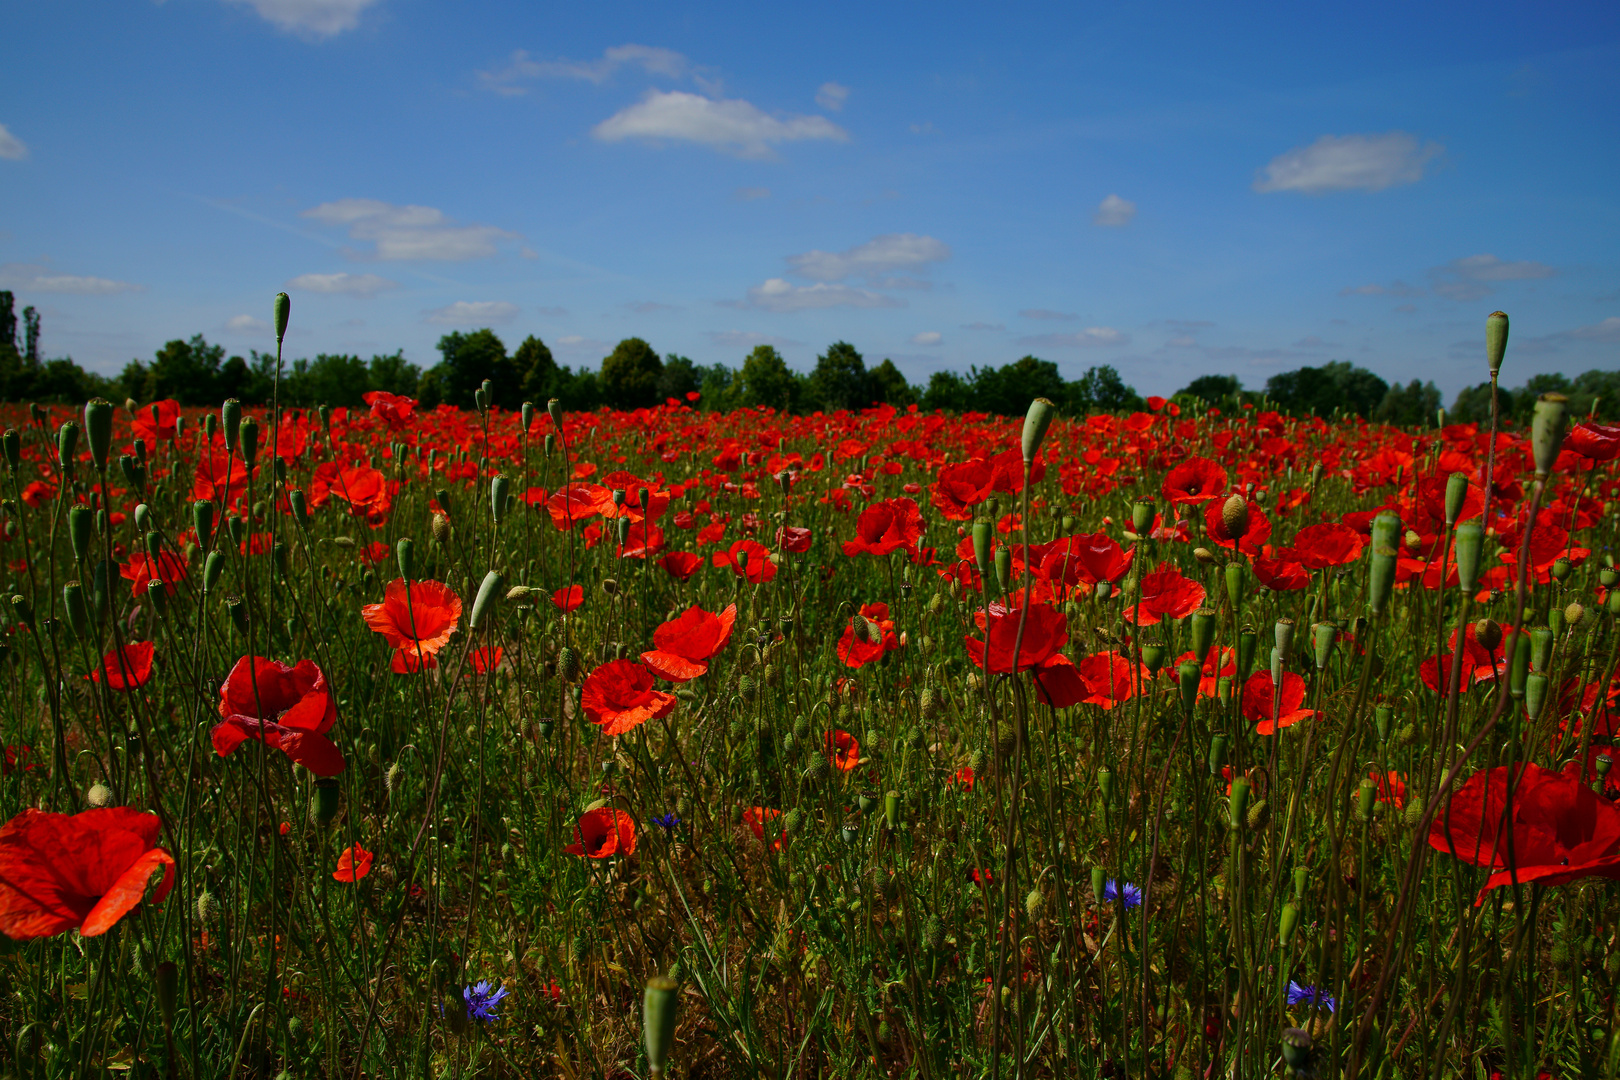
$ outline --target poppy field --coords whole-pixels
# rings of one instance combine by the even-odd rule
[[[376,391],[365,409],[182,409],[172,401],[0,407],[5,468],[0,583],[0,1072],[7,1076],[360,1077],[1563,1077],[1616,1075],[1620,930],[1620,774],[1609,780],[1620,717],[1620,575],[1610,555],[1620,511],[1620,429],[1587,421],[1547,394],[1527,427],[1500,421],[1407,428],[1155,397],[1143,413],[1064,416],[1039,399],[1023,418],[879,408],[799,417],[760,408],[713,414],[680,399],[636,412],[435,408]],[[1506,352],[1507,317],[1495,314],[1479,347],[1493,384]]]

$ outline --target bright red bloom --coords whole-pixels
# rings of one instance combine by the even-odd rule
[[[676,707],[677,699],[673,694],[653,690],[654,675],[645,665],[626,659],[616,659],[599,666],[588,675],[581,689],[580,703],[593,723],[598,724],[604,736],[618,736],[651,719],[667,716]]]
[[[671,551],[658,560],[658,565],[679,581],[686,581],[705,563],[702,557],[690,551]]]
[[[353,883],[364,879],[370,873],[375,855],[356,842],[341,852],[337,862],[337,866],[332,876],[336,881]]]
[[[1111,651],[1094,654],[1083,658],[1075,665],[1087,692],[1082,701],[1108,710],[1133,696],[1134,690],[1131,660],[1119,653]]]
[[[435,669],[439,666],[436,656],[423,653],[419,654],[414,648],[408,647],[395,650],[391,655],[390,670],[396,674],[413,674],[420,671]]]
[[[988,626],[988,652],[985,637],[973,634],[964,635],[964,645],[974,666],[996,673],[1006,673],[1050,666],[1068,640],[1067,620],[1059,611],[1047,604],[1031,603],[1026,617],[1021,616],[1022,608],[1008,609],[999,604],[990,605],[988,616],[982,611],[975,616],[981,627]],[[1023,617],[1023,637],[1019,641],[1019,624]]]
[[[563,849],[567,853],[595,859],[607,858],[616,854],[627,856],[634,854],[637,843],[635,820],[626,812],[605,806],[588,811],[579,818],[575,828],[575,842]]]
[[[708,669],[707,661],[723,650],[729,641],[738,611],[733,603],[717,615],[694,605],[676,619],[661,624],[654,632],[654,650],[643,653],[641,659],[657,675],[671,682],[684,682],[705,674]]]
[[[1205,601],[1206,589],[1194,580],[1185,577],[1168,563],[1161,563],[1159,570],[1141,577],[1139,597],[1125,602],[1125,619],[1139,626],[1155,625],[1165,618],[1181,619],[1187,617]]]
[[[493,648],[481,648],[473,650],[471,654],[471,661],[474,671],[478,674],[488,674],[496,670],[502,663],[504,652],[502,647],[497,646]]]
[[[1163,482],[1162,493],[1174,504],[1200,505],[1216,499],[1226,490],[1228,479],[1226,471],[1213,461],[1203,457],[1194,457],[1183,461],[1172,469]]]
[[[1256,576],[1265,587],[1274,591],[1294,591],[1308,587],[1310,580],[1309,572],[1301,563],[1294,559],[1292,550],[1282,549],[1273,558],[1253,557],[1252,564]]]
[[[394,553],[394,549],[380,541],[375,541],[360,550],[357,555],[357,559],[361,564],[369,566],[378,566],[384,564]]]
[[[6,745],[0,755],[0,777],[8,776],[15,772],[20,773],[32,772],[42,767],[42,763],[37,760],[32,748],[27,745]]]
[[[1291,548],[1295,561],[1308,569],[1321,569],[1348,564],[1358,558],[1367,540],[1350,525],[1338,521],[1307,526],[1296,535]]]
[[[776,576],[777,567],[771,558],[771,552],[763,545],[751,539],[741,539],[734,542],[726,552],[718,552],[711,558],[714,566],[729,566],[737,576],[746,576],[747,580],[756,585],[770,582]]]
[[[760,842],[765,842],[764,822],[782,818],[782,810],[756,806],[745,809],[742,818]],[[772,850],[781,851],[787,835],[784,822],[780,837],[772,841]]]
[[[546,505],[555,527],[561,530],[572,530],[573,522],[608,513],[613,506],[611,490],[598,484],[572,482],[550,497]]]
[[[163,902],[172,887],[174,858],[156,844],[162,828],[158,816],[123,807],[104,807],[69,815],[26,809],[0,829],[0,931],[17,941],[56,935],[76,927],[86,937],[104,934],[143,899],[152,875],[162,869],[162,880],[156,889],[153,902]]]
[[[153,580],[161,581],[167,594],[173,595],[179,582],[186,578],[188,570],[187,564],[181,556],[171,551],[163,550],[156,561],[144,553],[135,556],[131,561],[120,568],[120,576],[132,582],[132,596],[140,600],[147,595],[149,582]]]
[[[1491,654],[1475,640],[1475,626],[1471,623],[1466,629],[1460,662],[1459,687],[1465,691],[1478,683],[1491,680],[1506,670],[1505,654],[1500,653],[1493,667]],[[1445,652],[1431,655],[1419,664],[1420,680],[1433,692],[1444,695],[1450,687],[1451,664],[1457,641],[1457,634],[1455,628],[1448,639]]]
[[[862,553],[885,556],[897,550],[914,552],[923,530],[923,524],[917,504],[909,498],[896,498],[873,503],[862,511],[856,523],[856,537],[842,545],[844,555],[852,557]]]
[[[383,603],[362,606],[361,613],[368,627],[384,636],[393,649],[409,648],[427,655],[435,654],[447,643],[455,631],[462,609],[461,599],[443,583],[431,580],[417,580],[407,583],[402,577],[387,584]]]
[[[1274,684],[1270,670],[1260,670],[1251,675],[1243,685],[1241,701],[1242,715],[1256,724],[1256,733],[1262,735],[1272,734],[1278,728],[1285,728],[1314,715],[1313,710],[1302,708],[1307,689],[1302,677],[1292,672],[1284,672],[1278,710],[1280,717],[1273,726]]]
[[[104,672],[109,689],[120,691],[135,690],[147,684],[151,677],[155,644],[149,641],[126,643],[121,649],[109,652],[91,673],[92,681],[102,682]]]
[[[1234,677],[1236,673],[1236,652],[1232,647],[1227,646],[1209,650],[1201,667],[1198,695],[1202,697],[1215,697],[1218,692],[1218,681],[1221,676]],[[1178,657],[1174,665],[1168,665],[1165,670],[1166,674],[1173,676],[1180,663],[1195,659],[1191,650]]]
[[[1595,463],[1613,460],[1620,454],[1620,425],[1611,425],[1590,422],[1577,425],[1568,433],[1563,444],[1563,449],[1570,451]]]
[[[177,420],[180,414],[180,404],[172,398],[153,402],[150,406],[136,409],[131,425],[133,437],[145,442],[149,455],[156,452],[158,440],[175,438]],[[154,409],[158,415],[153,415]]]
[[[972,520],[975,505],[986,499],[994,488],[996,478],[991,468],[981,460],[976,459],[967,462],[941,467],[937,481],[930,487],[930,498],[934,507],[948,520]]]
[[[32,508],[37,509],[56,497],[58,490],[57,486],[41,480],[35,480],[26,485],[22,492],[22,501]]]
[[[1112,583],[1122,580],[1129,571],[1134,560],[1135,550],[1126,551],[1115,541],[1101,531],[1094,534],[1081,534],[1071,537],[1067,542],[1066,553],[1079,562],[1082,578],[1094,584],[1106,581]],[[1064,550],[1064,544],[1055,545],[1055,551]]]
[[[577,584],[560,588],[554,592],[550,598],[551,603],[557,608],[565,613],[573,611],[582,605],[584,594],[583,586]]]
[[[223,719],[211,732],[212,744],[220,757],[230,756],[246,740],[260,738],[267,747],[279,750],[317,776],[334,776],[346,768],[340,749],[326,736],[336,722],[336,704],[320,668],[308,659],[290,667],[266,658],[244,656],[237,661],[221,687],[219,713]]]
[[[837,645],[837,654],[840,660],[851,668],[857,669],[880,658],[887,653],[900,648],[900,643],[889,615],[888,605],[884,601],[862,605],[857,616],[851,618]],[[856,637],[856,621],[859,617],[869,622],[864,639]],[[872,623],[876,624],[877,634],[870,633]]]
[[[1470,864],[1493,869],[1475,901],[1478,905],[1488,891],[1514,882],[1558,885],[1588,877],[1620,878],[1620,806],[1607,801],[1576,779],[1526,762],[1517,768],[1510,816],[1506,814],[1509,766],[1501,766],[1474,774],[1435,814],[1428,839],[1432,847]],[[1511,838],[1500,826],[1507,815]]]
[[[1401,773],[1392,770],[1382,775],[1374,769],[1368,776],[1376,786],[1377,792],[1376,799],[1378,803],[1390,804],[1394,809],[1399,810],[1405,807],[1406,784]]]
[[[776,534],[776,540],[779,548],[785,552],[794,553],[804,553],[809,550],[813,539],[813,534],[811,529],[804,527],[780,526]]]
[[[371,391],[362,395],[362,399],[370,408],[371,415],[380,420],[391,430],[398,430],[410,424],[417,400],[383,391]]]
[[[857,768],[860,760],[860,746],[858,740],[851,734],[838,728],[824,735],[824,750],[833,766],[840,771],[847,772]]]

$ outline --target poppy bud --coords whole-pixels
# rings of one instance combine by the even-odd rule
[[[1055,413],[1055,405],[1048,398],[1038,397],[1031,402],[1027,411],[1022,430],[1022,458],[1026,465],[1032,463],[1045,437]]]
[[[246,605],[241,597],[232,596],[226,598],[225,603],[226,610],[231,622],[238,632],[245,638],[248,633],[248,613]]]
[[[69,628],[77,639],[82,641],[87,640],[90,630],[90,618],[81,583],[74,581],[65,584],[63,590],[64,607]]]
[[[414,542],[409,538],[401,538],[396,545],[396,560],[402,578],[408,580],[415,580],[414,549]]]
[[[1455,524],[1464,504],[1466,498],[1468,485],[1467,476],[1460,472],[1452,472],[1448,478],[1444,498],[1444,510],[1445,524],[1449,526]]]
[[[238,431],[240,444],[240,455],[250,470],[255,465],[259,446],[259,423],[252,415],[241,419]]]
[[[1026,896],[1025,901],[1025,912],[1031,922],[1037,922],[1043,913],[1045,906],[1045,898],[1038,888],[1032,888]]]
[[[1547,676],[1543,673],[1537,672],[1529,675],[1526,680],[1525,687],[1525,708],[1528,719],[1533,722],[1538,719],[1544,707],[1549,681]]]
[[[1391,547],[1375,547],[1370,561],[1367,596],[1369,611],[1375,616],[1381,614],[1387,604],[1392,591],[1397,569],[1397,551]]]
[[[1248,504],[1241,494],[1233,493],[1223,504],[1221,514],[1223,527],[1228,537],[1235,541],[1242,539],[1247,534],[1250,523]]]
[[[80,432],[79,426],[70,420],[62,424],[57,433],[58,465],[65,476],[71,477],[75,463]]]
[[[533,403],[529,401],[523,401],[520,407],[520,420],[523,431],[526,433],[534,420],[535,407]]]
[[[1532,442],[1537,476],[1543,478],[1550,473],[1559,453],[1565,433],[1567,399],[1563,394],[1549,393],[1543,395],[1535,402],[1532,423]]]
[[[614,520],[617,542],[621,547],[627,543],[629,538],[632,523],[628,517],[621,517]]]
[[[430,532],[433,540],[442,546],[448,542],[453,534],[453,530],[449,518],[443,514],[435,513],[430,523]]]
[[[1279,920],[1278,945],[1286,948],[1292,940],[1298,921],[1298,911],[1293,903],[1284,904]]]
[[[89,507],[82,504],[76,504],[70,508],[67,515],[71,548],[76,562],[82,564],[89,558],[94,524],[94,513]]]
[[[1309,1032],[1299,1028],[1285,1028],[1281,1036],[1283,1059],[1290,1070],[1302,1075],[1310,1073],[1312,1058],[1312,1040]]]
[[[1095,904],[1102,905],[1106,903],[1104,897],[1107,879],[1106,870],[1100,866],[1093,866],[1090,872],[1093,896]]]
[[[548,401],[547,406],[548,413],[559,434],[563,434],[563,418],[564,414],[562,406],[558,399],[553,398]]]
[[[1266,799],[1262,798],[1253,803],[1249,808],[1246,817],[1246,822],[1249,829],[1257,832],[1263,830],[1269,825],[1270,815],[1269,805]]]
[[[1247,820],[1250,791],[1250,781],[1245,777],[1240,776],[1233,779],[1230,786],[1229,803],[1229,819],[1231,826],[1235,829],[1241,828]]]
[[[1144,536],[1150,531],[1154,518],[1154,504],[1150,501],[1139,501],[1134,504],[1132,511],[1132,530],[1139,536]]]
[[[315,780],[315,802],[313,808],[314,819],[321,824],[329,824],[336,816],[340,807],[341,786],[337,777],[320,777]]]
[[[1193,713],[1198,693],[1201,675],[1201,665],[1197,662],[1190,660],[1181,663],[1178,667],[1178,683],[1184,709],[1189,716]]]
[[[676,1025],[679,986],[674,979],[660,975],[649,980],[645,991],[643,1004],[644,1038],[650,1077],[662,1077],[665,1071]]]
[[[137,528],[143,531],[152,531],[155,527],[151,507],[145,502],[136,505],[134,515]]]
[[[511,496],[510,489],[510,478],[503,473],[492,478],[490,491],[492,518],[498,524],[502,522],[510,505]]]
[[[1229,737],[1221,733],[1212,737],[1210,752],[1210,762],[1209,769],[1211,776],[1218,776],[1227,762],[1229,746]]]
[[[165,961],[156,966],[156,992],[162,1021],[166,1030],[172,1033],[177,997],[177,965],[171,961]]]
[[[1613,589],[1609,593],[1606,599],[1605,604],[1606,609],[1611,616],[1616,615],[1620,615],[1620,589]]]
[[[234,398],[230,398],[223,402],[220,413],[221,425],[223,429],[225,446],[228,452],[233,453],[237,450],[240,426],[242,419],[240,401]]]
[[[35,628],[35,622],[33,606],[26,596],[15,594],[11,598],[11,602],[16,618],[32,632]]]
[[[84,411],[85,429],[93,462],[99,471],[105,471],[112,437],[112,427],[115,409],[111,402],[101,398],[95,398],[85,404]]]
[[[1356,814],[1358,820],[1367,821],[1371,819],[1376,802],[1377,787],[1373,780],[1364,777],[1358,786]]]
[[[1489,653],[1494,653],[1501,645],[1503,634],[1500,624],[1485,616],[1474,624],[1474,631],[1475,641]]]
[[[1115,777],[1110,769],[1103,767],[1096,772],[1099,788],[1105,802],[1111,804],[1114,800],[1116,789]]]
[[[1258,634],[1252,630],[1245,629],[1239,633],[1237,652],[1237,677],[1239,681],[1246,681],[1253,667],[1258,643]]]
[[[1217,560],[1215,555],[1208,548],[1200,546],[1195,548],[1193,552],[1194,558],[1202,565],[1208,566],[1214,565]]]
[[[193,521],[198,540],[198,546],[205,551],[212,547],[214,520],[214,506],[210,500],[203,499],[193,503]]]
[[[1376,705],[1374,711],[1375,727],[1381,742],[1387,739],[1393,718],[1393,707],[1386,705]]]
[[[1234,616],[1240,612],[1245,592],[1245,565],[1240,562],[1232,562],[1227,564],[1223,571],[1226,591],[1230,606]]]
[[[558,652],[557,667],[558,674],[565,682],[572,683],[578,681],[582,673],[582,661],[578,652],[570,646],[565,646]]]
[[[98,782],[92,785],[86,793],[86,803],[93,808],[104,808],[114,804],[114,793],[110,787]]]
[[[1477,589],[1484,534],[1483,524],[1479,521],[1469,521],[1458,526],[1455,533],[1455,545],[1454,550],[1460,585],[1464,594],[1473,594]]]
[[[1223,708],[1230,706],[1233,690],[1233,679],[1229,676],[1219,676],[1217,680],[1217,696]]]
[[[1313,627],[1313,641],[1316,667],[1318,671],[1325,668],[1331,655],[1337,635],[1337,627],[1330,623],[1316,623]]]
[[[1567,628],[1573,630],[1581,623],[1585,615],[1585,607],[1578,602],[1572,602],[1563,610],[1563,617]]]
[[[476,629],[487,613],[499,593],[503,591],[504,585],[501,575],[491,569],[486,574],[475,597],[468,623],[470,629]]]
[[[15,428],[8,428],[0,437],[0,452],[2,452],[9,472],[15,476],[20,464],[20,435]]]
[[[1497,375],[1503,362],[1505,350],[1509,335],[1509,317],[1505,312],[1497,311],[1487,317],[1486,332],[1486,344],[1489,369],[1493,376]]]
[[[1200,608],[1191,615],[1191,645],[1195,660],[1201,665],[1205,662],[1213,641],[1216,619],[1215,612],[1207,608]]]
[[[901,825],[902,797],[901,792],[894,790],[890,790],[885,793],[883,807],[886,824],[891,830],[897,828]]]
[[[1113,593],[1113,588],[1110,582],[1102,581],[1097,583],[1095,590],[1095,595],[1098,600],[1102,602],[1109,600]]]
[[[1149,672],[1151,676],[1157,676],[1166,656],[1166,647],[1159,643],[1142,644],[1141,651],[1142,664]]]
[[[475,390],[474,398],[475,408],[477,412],[482,413],[488,409],[488,393],[481,387]]]
[[[1531,669],[1535,672],[1545,674],[1548,669],[1555,637],[1550,627],[1538,626],[1530,629],[1530,659]]]
[[[1010,547],[1002,546],[994,552],[994,562],[997,584],[1002,592],[1007,591],[1011,577],[1012,552]]]

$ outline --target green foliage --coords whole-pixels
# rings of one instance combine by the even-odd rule
[[[922,395],[921,405],[928,410],[942,410],[950,412],[964,412],[969,410],[973,402],[972,389],[969,383],[954,371],[943,370],[931,373],[928,384]]]
[[[463,408],[473,408],[475,392],[486,378],[492,382],[494,404],[506,409],[516,409],[522,402],[522,387],[513,362],[508,358],[504,344],[492,330],[485,328],[466,334],[457,331],[443,336],[437,346],[442,358],[440,369],[441,402]]]
[[[1425,426],[1435,424],[1443,401],[1439,391],[1432,381],[1424,383],[1414,379],[1404,387],[1398,384],[1389,389],[1383,400],[1373,412],[1371,417],[1374,421],[1402,426]]]
[[[849,343],[841,341],[833,344],[820,356],[808,380],[806,405],[809,409],[830,412],[842,409],[852,410],[866,407],[872,399],[867,372],[862,355]]]
[[[1353,414],[1366,418],[1382,403],[1389,390],[1388,384],[1375,374],[1344,361],[1332,361],[1320,367],[1306,367],[1271,377],[1266,384],[1266,394],[1276,408],[1293,414],[1322,416]]]
[[[736,380],[738,404],[749,406],[768,406],[785,412],[797,406],[806,387],[801,386],[802,380],[788,368],[785,361],[772,345],[760,345],[755,347],[745,360]],[[858,353],[855,362],[860,363]]]
[[[562,371],[556,363],[550,350],[541,339],[533,335],[528,335],[513,354],[512,363],[520,378],[520,398],[542,407],[552,398],[557,396],[563,377]]]
[[[900,408],[916,403],[917,394],[891,359],[886,359],[870,371],[868,377],[870,394],[873,402],[885,404]]]
[[[1241,383],[1236,375],[1205,375],[1197,378],[1174,394],[1173,399],[1201,401],[1215,407],[1229,404],[1234,397],[1243,394]]]
[[[614,408],[627,409],[645,408],[660,403],[659,388],[664,366],[656,352],[640,337],[631,337],[621,341],[602,362],[599,378],[599,390],[602,402]]]
[[[1070,407],[1074,413],[1140,411],[1146,403],[1131,386],[1126,385],[1117,370],[1108,364],[1090,367],[1084,375],[1069,386],[1068,395]]]
[[[656,396],[659,403],[672,399],[685,403],[685,396],[688,392],[697,391],[701,382],[700,371],[697,364],[689,358],[672,353],[665,357],[658,384]]]

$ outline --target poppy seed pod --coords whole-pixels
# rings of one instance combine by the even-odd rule
[[[548,400],[547,407],[548,413],[559,434],[563,434],[563,420],[564,412],[560,400],[553,398]]]
[[[1102,581],[1097,584],[1094,594],[1099,601],[1105,602],[1110,599],[1114,592],[1112,584],[1106,581]]]
[[[1008,588],[1011,578],[1012,552],[1010,547],[1004,546],[995,550],[994,561],[997,583],[1001,591],[1005,592]]]
[[[1100,791],[1105,802],[1111,804],[1114,800],[1116,789],[1116,784],[1114,775],[1110,769],[1105,767],[1098,770],[1096,774]]]
[[[1141,651],[1142,664],[1152,676],[1156,677],[1166,657],[1166,646],[1160,643],[1142,644]]]
[[[487,411],[489,404],[489,397],[487,391],[481,387],[475,390],[474,401],[476,411],[480,413]]]
[[[1286,660],[1290,654],[1296,628],[1295,622],[1291,619],[1285,617],[1278,620],[1274,629],[1276,648],[1282,659]]]
[[[220,412],[221,425],[223,429],[225,447],[227,451],[233,453],[237,450],[240,426],[242,419],[241,402],[234,398],[229,398],[222,404]]]
[[[85,404],[84,409],[85,430],[93,462],[99,471],[105,471],[112,437],[112,430],[115,408],[110,401],[100,398],[95,398]]]
[[[490,569],[486,574],[476,595],[469,618],[469,628],[476,629],[490,609],[495,599],[505,589],[501,575]]]
[[[63,590],[64,607],[69,628],[78,640],[86,640],[90,632],[90,618],[81,583],[76,581],[65,583]]]
[[[1282,1030],[1281,1041],[1283,1058],[1289,1069],[1300,1075],[1309,1073],[1312,1061],[1312,1040],[1308,1030],[1297,1028],[1287,1028]]]
[[[1189,660],[1178,665],[1178,683],[1183,706],[1186,713],[1191,717],[1196,703],[1201,675],[1201,668],[1199,663]]]
[[[1250,781],[1245,777],[1240,776],[1233,779],[1230,786],[1229,803],[1229,823],[1235,829],[1243,828],[1247,820],[1250,791]]]
[[[901,814],[902,808],[902,794],[896,790],[890,790],[885,793],[883,805],[884,815],[887,826],[892,830],[898,828],[902,822]]]
[[[1105,869],[1100,866],[1092,866],[1091,871],[1091,880],[1094,902],[1099,905],[1106,904],[1104,897],[1106,889],[1107,874]]]
[[[169,599],[167,587],[160,579],[154,578],[147,583],[147,594],[155,610],[161,615],[167,614]]]
[[[1402,526],[1400,517],[1392,511],[1385,511],[1375,517],[1371,526],[1371,547],[1376,551],[1381,548],[1398,548],[1402,535]]]
[[[1357,793],[1356,818],[1364,822],[1370,821],[1376,804],[1377,786],[1370,778],[1363,778],[1360,782]]]
[[[339,779],[335,777],[320,777],[315,780],[315,801],[313,811],[315,819],[319,824],[329,824],[337,815],[340,806],[341,790]]]
[[[582,672],[582,660],[578,652],[570,646],[565,646],[558,652],[557,665],[557,671],[559,675],[565,682],[573,683],[578,681]]]
[[[1477,590],[1484,535],[1483,523],[1479,521],[1469,521],[1458,526],[1455,533],[1455,545],[1454,550],[1460,586],[1464,594],[1472,594]]]
[[[68,520],[70,544],[76,562],[82,564],[88,559],[93,535],[95,514],[89,507],[82,504],[76,504],[68,510]]]
[[[1532,443],[1537,477],[1543,478],[1550,473],[1557,458],[1564,438],[1567,407],[1567,399],[1563,394],[1549,393],[1543,395],[1535,402],[1532,423]]]
[[[1137,501],[1132,508],[1132,530],[1139,536],[1144,536],[1150,531],[1154,518],[1154,504],[1150,501]]]
[[[1444,519],[1447,526],[1454,526],[1466,499],[1468,484],[1467,476],[1460,472],[1453,472],[1448,476],[1444,498]]]
[[[643,1004],[644,1038],[650,1077],[661,1077],[665,1071],[676,1025],[679,986],[674,979],[659,975],[649,980],[645,991]]]
[[[510,502],[510,479],[506,474],[501,473],[492,478],[490,492],[492,517],[497,524],[501,523],[504,519]]]
[[[1227,597],[1234,616],[1240,612],[1245,592],[1245,565],[1239,562],[1232,562],[1225,567],[1223,572]]]
[[[1586,609],[1581,603],[1572,601],[1564,610],[1563,615],[1567,630],[1572,630],[1578,627],[1584,619]]]
[[[1488,366],[1493,376],[1498,373],[1503,362],[1509,334],[1509,317],[1505,312],[1497,311],[1487,316],[1486,333],[1486,343]]]
[[[396,545],[396,561],[401,577],[408,581],[415,579],[414,546],[413,540],[409,538],[401,538]]]
[[[199,548],[206,551],[212,547],[214,523],[214,505],[209,499],[199,500],[193,504],[193,520]]]
[[[614,520],[617,543],[622,547],[628,542],[631,530],[632,523],[628,517],[621,517]]]
[[[155,527],[150,506],[144,502],[136,505],[134,515],[137,528],[144,532],[152,531]]]
[[[520,420],[523,431],[526,433],[534,420],[535,407],[533,403],[529,401],[523,401],[520,407]]]
[[[1370,560],[1367,595],[1368,610],[1375,616],[1380,615],[1386,606],[1393,590],[1398,564],[1398,556],[1394,547],[1382,546],[1374,549]]]
[[[271,549],[272,563],[277,575],[283,578],[288,577],[289,569],[290,552],[286,543],[278,541],[273,544]]]
[[[1237,677],[1239,681],[1246,681],[1253,667],[1258,643],[1258,634],[1252,630],[1245,629],[1239,633],[1237,652]]]
[[[1550,569],[1551,577],[1560,582],[1566,581],[1572,572],[1573,566],[1569,558],[1562,556],[1555,560]]]
[[[240,455],[250,470],[256,463],[259,446],[259,423],[256,418],[249,416],[242,419],[239,426]]]
[[[1530,628],[1530,662],[1532,671],[1543,674],[1547,673],[1555,637],[1551,627],[1538,626]]]
[[[226,565],[226,558],[223,552],[215,550],[209,553],[204,563],[203,588],[205,594],[212,592],[221,578]]]
[[[1330,658],[1337,635],[1337,627],[1330,623],[1317,623],[1312,627],[1315,665],[1318,671],[1325,668]]]
[[[1283,908],[1279,920],[1278,945],[1286,948],[1292,940],[1298,921],[1298,911],[1294,904],[1288,902]]]
[[[235,628],[245,639],[249,628],[248,611],[247,606],[241,597],[232,596],[225,598],[225,605],[228,617]]]
[[[1024,422],[1022,432],[1022,459],[1027,464],[1032,463],[1046,435],[1051,422],[1055,414],[1055,405],[1048,399],[1039,396],[1030,403]]]
[[[14,428],[8,428],[0,437],[0,452],[2,452],[9,472],[15,476],[20,464],[20,433]]]
[[[1227,762],[1229,749],[1229,737],[1223,734],[1218,734],[1212,737],[1209,758],[1209,770],[1211,776],[1218,776]]]
[[[80,433],[80,427],[71,420],[62,424],[57,434],[58,465],[65,476],[71,478],[74,470]]]
[[[1192,614],[1190,622],[1191,626],[1191,646],[1194,658],[1200,666],[1204,663],[1212,645],[1216,626],[1216,613],[1208,608],[1201,608]]]
[[[1494,620],[1486,617],[1478,620],[1474,625],[1475,642],[1489,653],[1495,653],[1501,644],[1503,636],[1502,627]]]
[[[1223,504],[1221,514],[1223,527],[1228,537],[1235,541],[1242,539],[1249,532],[1250,516],[1247,502],[1241,494],[1233,493]]]
[[[1533,722],[1539,718],[1545,704],[1549,681],[1546,675],[1540,672],[1531,674],[1526,678],[1524,703],[1526,714],[1529,720]]]
[[[33,606],[26,596],[15,594],[10,598],[14,613],[19,622],[31,631],[35,630],[35,622]]]
[[[1233,677],[1224,675],[1217,678],[1217,696],[1223,708],[1230,706],[1233,690]]]

